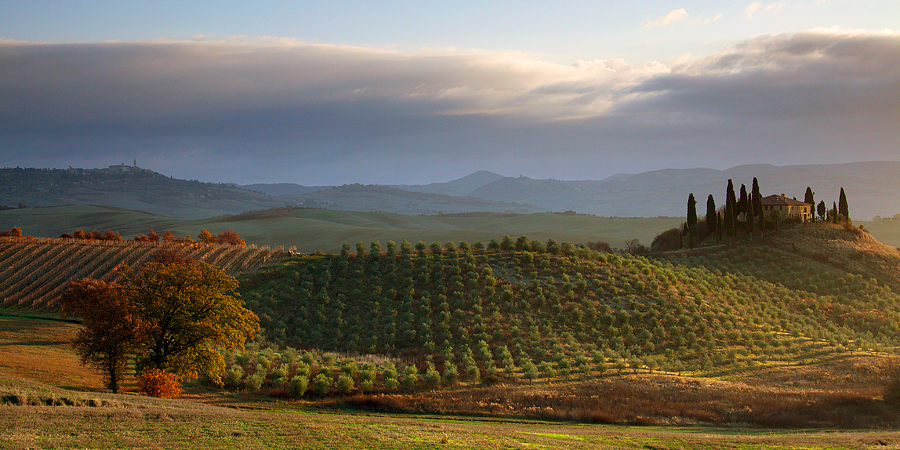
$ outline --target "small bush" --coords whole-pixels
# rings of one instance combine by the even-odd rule
[[[306,376],[299,375],[292,378],[289,384],[289,390],[291,394],[297,397],[300,397],[304,395],[308,388],[309,381]]]
[[[352,377],[348,375],[344,374],[339,377],[336,386],[337,391],[342,394],[350,394],[354,387],[354,381]]]
[[[140,391],[145,394],[153,397],[172,398],[176,397],[182,393],[179,376],[170,372],[155,368],[151,368],[140,373],[138,377],[138,383]]]
[[[235,364],[225,373],[224,380],[226,386],[233,389],[239,387],[244,375],[244,370],[239,364]]]
[[[313,388],[314,392],[318,394],[323,395],[327,394],[330,390],[332,385],[332,378],[324,373],[319,373],[313,381]]]
[[[262,385],[265,380],[265,373],[255,373],[244,380],[245,388],[250,391],[255,391],[260,389]]]
[[[457,368],[455,364],[451,363],[447,363],[443,374],[443,378],[445,383],[453,387],[457,382],[459,377]]]

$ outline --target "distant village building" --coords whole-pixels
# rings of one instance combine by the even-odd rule
[[[794,218],[804,222],[812,220],[813,216],[812,211],[813,205],[787,197],[783,194],[779,195],[771,195],[761,199],[764,213],[767,216],[771,216],[777,211],[781,219]]]
[[[132,171],[135,167],[131,166],[128,166],[124,164],[119,164],[121,165],[110,165],[108,169],[113,171],[124,172],[128,172]]]

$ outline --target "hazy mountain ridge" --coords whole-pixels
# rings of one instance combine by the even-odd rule
[[[841,186],[847,191],[852,219],[871,219],[874,215],[891,216],[900,212],[900,199],[895,194],[900,191],[900,161],[834,164],[781,166],[762,164],[737,166],[724,170],[704,168],[682,169],[666,169],[635,174],[618,174],[602,180],[578,180],[574,181],[538,180],[525,177],[507,177],[481,186],[470,192],[471,196],[503,201],[529,203],[553,211],[573,210],[580,213],[626,217],[681,216],[685,214],[687,195],[693,192],[700,202],[711,193],[719,207],[724,203],[727,179],[732,179],[737,191],[743,183],[749,188],[753,177],[757,177],[764,195],[782,194],[802,200],[807,186],[815,192],[816,201],[824,200],[829,207],[837,199]],[[406,189],[415,190],[418,186],[407,186]],[[431,184],[428,189],[434,190],[437,185]]]
[[[817,202],[823,199],[829,208],[843,186],[848,196],[851,218],[865,221],[876,215],[889,217],[900,212],[900,161],[810,165],[778,166],[766,164],[736,166],[725,170],[704,168],[660,170],[635,174],[619,174],[599,180],[565,180],[507,177],[488,171],[479,171],[456,180],[422,185],[379,185],[305,186],[291,183],[259,184],[241,186],[174,179],[145,169],[116,165],[107,169],[0,169],[0,205],[55,206],[73,204],[90,204],[138,210],[160,215],[199,218],[293,205],[349,211],[381,211],[411,214],[430,214],[476,212],[532,213],[545,211],[560,212],[567,211],[613,217],[685,216],[687,194],[693,193],[703,208],[706,195],[712,194],[718,207],[723,205],[727,180],[732,179],[738,191],[742,183],[750,187],[753,177],[757,177],[764,195],[781,194],[802,199],[807,186],[812,187]]]

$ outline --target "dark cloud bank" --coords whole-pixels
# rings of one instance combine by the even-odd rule
[[[222,41],[72,44],[0,43],[0,145],[4,166],[92,167],[138,160],[139,165],[184,178],[248,183],[285,181],[305,184],[378,183],[415,183],[451,179],[483,168],[510,175],[579,179],[671,167],[725,167],[746,163],[794,164],[900,159],[900,32],[812,31],[754,38],[687,64],[631,66],[620,60],[580,61],[570,66],[551,64],[521,54],[441,50],[404,53],[377,49],[320,45],[280,39],[239,39]]]

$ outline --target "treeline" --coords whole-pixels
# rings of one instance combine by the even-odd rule
[[[796,215],[784,215],[780,209],[773,206],[768,210],[764,204],[758,180],[754,176],[749,194],[745,184],[741,184],[739,195],[735,191],[733,180],[728,178],[724,206],[717,208],[714,196],[710,193],[707,198],[705,216],[699,217],[697,207],[698,202],[693,193],[689,194],[687,202],[687,218],[681,228],[673,228],[658,235],[651,244],[651,249],[655,251],[669,251],[687,247],[692,248],[698,243],[703,243],[712,239],[716,244],[742,236],[752,239],[755,235],[762,236],[766,230],[777,232],[780,225],[798,223],[804,221],[803,217]],[[848,202],[843,187],[841,187],[838,201],[829,209],[823,200],[816,204],[815,195],[810,186],[806,188],[803,203],[809,204],[811,221],[827,221],[833,223],[850,222]],[[785,195],[780,201],[789,202]],[[795,196],[790,201],[797,201]]]
[[[152,229],[149,233],[142,235],[135,236],[132,240],[140,242],[155,242],[190,243],[219,244],[246,247],[246,242],[234,231],[229,229],[217,235],[214,235],[206,229],[202,229],[198,236],[198,240],[194,241],[189,234],[183,237],[175,237],[171,231],[166,230],[161,237]],[[109,230],[102,232],[95,230],[87,232],[80,230],[76,230],[73,234],[63,233],[59,238],[66,239],[87,240],[110,241],[123,241],[120,233]],[[21,236],[21,230],[19,230],[19,236]],[[0,236],[4,236],[1,232]]]
[[[22,230],[18,227],[14,227],[10,230],[8,230],[0,231],[0,237],[21,237],[22,235]]]
[[[214,235],[206,229],[202,229],[196,242],[207,244],[219,244],[246,247],[246,243],[235,231],[228,229],[218,235]],[[135,241],[150,242],[158,242],[161,240],[167,242],[194,243],[195,241],[188,234],[182,238],[175,237],[168,229],[164,232],[162,238],[152,229],[148,234],[133,237]]]

